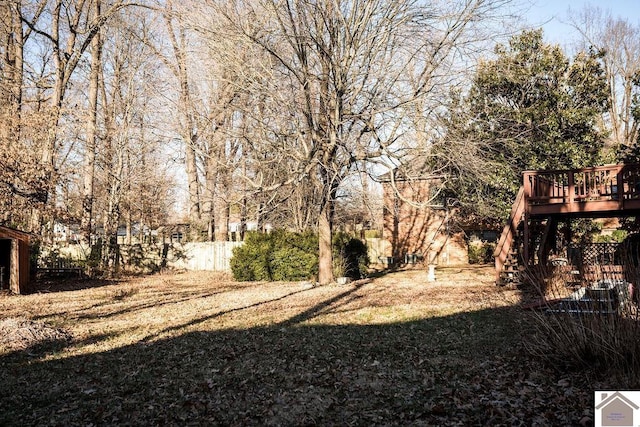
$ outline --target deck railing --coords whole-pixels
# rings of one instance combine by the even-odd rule
[[[640,199],[640,165],[627,165],[623,164],[571,170],[545,171],[528,171],[523,173],[525,193],[528,203],[533,205],[562,203],[567,204],[578,202],[601,201],[619,201],[635,199]]]

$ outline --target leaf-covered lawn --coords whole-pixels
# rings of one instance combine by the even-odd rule
[[[129,279],[117,282],[81,282],[49,285],[46,292],[25,296],[0,296],[0,321],[31,320],[23,323],[62,332],[65,339],[33,340],[30,346],[17,345],[10,339],[0,340],[0,425],[368,425],[580,425],[592,417],[594,387],[605,388],[608,384],[590,383],[586,374],[558,371],[537,362],[524,351],[522,343],[529,333],[526,315],[518,307],[518,294],[493,286],[493,271],[490,267],[439,268],[437,283],[428,283],[426,271],[415,270],[393,273],[366,283],[312,287],[306,283],[236,283],[218,275],[197,272]]]

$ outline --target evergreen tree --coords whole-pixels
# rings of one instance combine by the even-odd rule
[[[463,205],[480,214],[497,218],[505,217],[521,183],[521,173],[526,170],[541,169],[564,169],[594,166],[601,162],[604,135],[599,122],[608,105],[608,95],[604,72],[600,62],[601,52],[579,52],[571,62],[558,46],[544,43],[542,29],[524,32],[513,37],[507,46],[499,45],[495,48],[496,59],[481,61],[468,94],[454,103],[447,125],[447,150],[451,152],[449,169],[458,178],[451,181],[451,189]]]

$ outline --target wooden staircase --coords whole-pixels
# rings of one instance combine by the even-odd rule
[[[520,269],[520,255],[517,249],[517,244],[520,239],[520,226],[524,219],[525,207],[524,187],[521,187],[512,208],[509,219],[503,230],[495,250],[494,255],[496,275],[496,283],[502,285],[512,283],[519,281]]]
[[[521,195],[522,187],[512,208],[509,221],[504,228],[494,254],[496,270],[496,285],[516,284],[520,283],[522,271],[531,263],[541,263],[546,264],[548,255],[552,248],[549,244],[554,241],[558,224],[556,218],[550,217],[528,218],[526,214],[525,197]]]
[[[499,272],[497,277],[496,284],[501,285],[499,286],[514,284],[518,284],[521,279],[521,269],[522,263],[520,260],[520,255],[516,249],[512,248],[509,253],[506,259],[502,268]]]

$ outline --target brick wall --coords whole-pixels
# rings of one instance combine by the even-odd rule
[[[467,247],[463,232],[454,230],[449,219],[451,213],[442,208],[426,207],[419,204],[428,203],[430,196],[430,188],[429,181],[421,181],[398,181],[394,184],[399,191],[395,192],[390,183],[384,183],[383,238],[387,243],[385,256],[393,257],[398,262],[403,262],[406,254],[419,254],[423,259],[425,263],[433,263],[443,265],[468,264]]]

